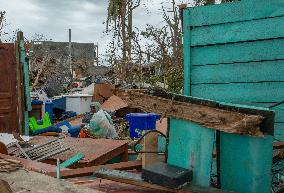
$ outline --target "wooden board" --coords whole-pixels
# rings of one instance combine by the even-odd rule
[[[89,166],[100,165],[105,163],[115,157],[120,156],[122,157],[122,161],[128,161],[128,141],[124,140],[99,139],[84,138],[75,138],[67,137],[61,140],[64,147],[70,147],[71,150],[57,155],[52,157],[48,160],[46,162],[55,164],[58,157],[61,161],[65,161],[79,153],[84,153],[85,157],[77,163],[70,167],[72,168],[76,168]],[[44,143],[50,140],[54,139],[54,137],[47,137],[37,136],[30,140],[30,144],[36,144],[36,145]]]
[[[189,20],[191,26],[196,26],[213,25],[225,23],[237,22],[267,18],[280,16],[284,16],[284,2],[281,0],[268,0],[270,1],[262,0],[243,0],[238,2],[232,3],[223,3],[219,5],[205,6],[201,6],[197,8],[190,8],[191,13],[189,18],[184,18]]]
[[[267,19],[255,20],[246,21],[234,23],[229,23],[217,25],[204,26],[191,29],[191,46],[198,46],[219,44],[228,43],[240,42],[245,41],[250,41],[270,39],[275,38],[284,37],[284,17],[268,18]],[[221,32],[227,32],[225,33],[219,33]]]
[[[242,106],[231,104],[218,103],[213,101],[178,95],[167,93],[161,93],[149,95],[141,93],[133,92],[129,91],[124,94],[124,98],[129,105],[137,107],[147,112],[151,112],[160,114],[166,117],[173,117],[188,120],[206,127],[230,133],[241,133],[247,135],[254,135],[256,136],[261,135],[260,131],[273,135],[273,125],[274,117],[273,112],[263,108],[255,108]],[[266,124],[262,124],[261,118],[258,116],[263,116],[267,118],[263,119]],[[264,127],[260,127],[261,124]]]
[[[275,61],[254,62],[242,63],[224,64],[214,65],[192,66],[191,73],[191,77],[192,79],[191,84],[201,84],[208,83],[213,84],[213,83],[217,84],[222,83],[237,83],[260,82],[284,82],[284,60],[279,60]]]
[[[220,101],[230,102],[239,104],[245,102],[257,102],[282,101],[284,96],[284,82],[262,82],[260,83],[246,83],[224,84],[210,84],[192,85],[192,92],[196,96],[201,96],[208,99]]]
[[[29,160],[12,156],[1,154],[0,153],[0,158],[14,160],[21,163],[22,165],[25,169],[41,173],[47,173],[56,171],[56,166],[40,162],[34,161]],[[68,168],[63,168],[62,171],[69,170]]]
[[[18,104],[17,94],[16,90],[17,80],[17,71],[15,53],[15,49],[14,44],[0,44],[0,101],[0,132],[10,133],[15,132],[19,132],[18,128],[19,128]]]
[[[243,42],[231,44],[224,44],[211,46],[197,47],[191,48],[191,65],[202,65],[213,64],[232,63],[249,62],[256,61],[275,60],[284,59],[284,54],[283,56],[284,48],[283,46],[284,42],[284,38],[274,39],[261,41]]]
[[[61,171],[60,176],[60,177],[65,178],[71,178],[76,177],[89,176],[101,168],[111,169],[120,170],[128,170],[137,169],[141,169],[142,165],[141,161],[130,161],[128,162],[122,162],[118,163],[110,164],[95,166],[73,169]],[[56,178],[57,174],[56,172],[49,172],[48,175],[49,175]]]
[[[143,151],[148,152],[157,152],[158,150],[158,134],[156,133],[150,133],[144,137],[143,144]],[[160,156],[156,153],[143,153],[142,156],[142,168],[146,168],[145,167],[155,163],[158,162],[164,162],[164,155]]]

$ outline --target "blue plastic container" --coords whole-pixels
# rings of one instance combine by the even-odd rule
[[[48,112],[51,122],[52,124],[53,122],[53,106],[54,106],[53,102],[49,101],[48,101],[46,102],[45,103],[45,112]]]
[[[141,137],[145,131],[150,130],[155,130],[156,128],[156,121],[160,119],[160,115],[152,113],[129,113],[131,114],[127,114],[125,118],[129,122],[130,132],[130,136],[132,139]]]

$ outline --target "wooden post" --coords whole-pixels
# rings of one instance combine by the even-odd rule
[[[143,151],[146,152],[157,152],[158,150],[158,134],[156,133],[150,133],[144,137],[143,144]],[[148,165],[150,165],[157,162],[163,162],[164,160],[164,155],[162,156],[156,153],[143,153],[142,156],[142,168],[144,168]]]

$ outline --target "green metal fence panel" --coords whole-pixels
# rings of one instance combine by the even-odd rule
[[[247,193],[251,192],[256,193],[270,193],[271,173],[271,169],[272,159],[267,159],[261,155],[270,155],[272,158],[273,151],[272,147],[273,137],[271,136],[267,136],[263,138],[255,137],[249,137],[237,135],[228,134],[221,132],[220,137],[220,158],[222,161],[220,169],[221,179],[221,183],[222,189],[234,191],[240,193]]]
[[[284,100],[284,83],[282,75],[284,71],[284,31],[284,0],[272,0],[268,1],[262,0],[247,0],[245,1],[186,9],[184,15],[184,79],[184,93],[191,96],[232,103],[249,105],[254,104],[261,107],[265,107]],[[222,174],[221,179],[221,187],[232,191],[250,193],[269,192],[271,180],[270,174],[272,155],[272,144],[273,138],[269,136],[259,138],[221,133],[220,169]],[[284,125],[281,107],[275,107],[276,114],[275,135],[276,139],[283,139],[283,133]],[[194,136],[198,131],[194,130],[190,123],[184,123],[183,127],[188,127],[187,135]],[[172,126],[183,128],[181,124],[173,120]],[[178,131],[171,128],[172,132]],[[203,141],[208,139],[202,137]],[[180,142],[175,139],[175,143]],[[209,165],[203,166],[205,169]]]
[[[170,140],[168,148],[168,162],[169,164],[193,170],[193,179],[192,184],[209,187],[210,183],[210,171],[212,160],[212,156],[214,139],[214,135],[215,131],[212,129],[205,128],[201,126],[188,121],[176,119],[171,119],[170,130]]]

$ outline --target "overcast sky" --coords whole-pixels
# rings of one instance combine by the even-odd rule
[[[106,47],[106,46],[109,41],[109,37],[103,35],[106,26],[102,23],[106,20],[107,14],[107,8],[108,0],[0,0],[0,10],[7,12],[6,15],[8,26],[6,27],[6,31],[10,32],[16,29],[21,29],[29,40],[35,33],[44,34],[47,39],[51,39],[54,41],[68,41],[68,29],[72,28],[72,41],[77,42],[98,42],[101,54]],[[169,0],[142,0],[143,4],[134,13],[134,25],[139,27],[141,30],[148,23],[155,25],[162,25],[162,17],[160,9],[162,1],[166,7]],[[186,2],[190,0],[185,0],[182,2]]]

